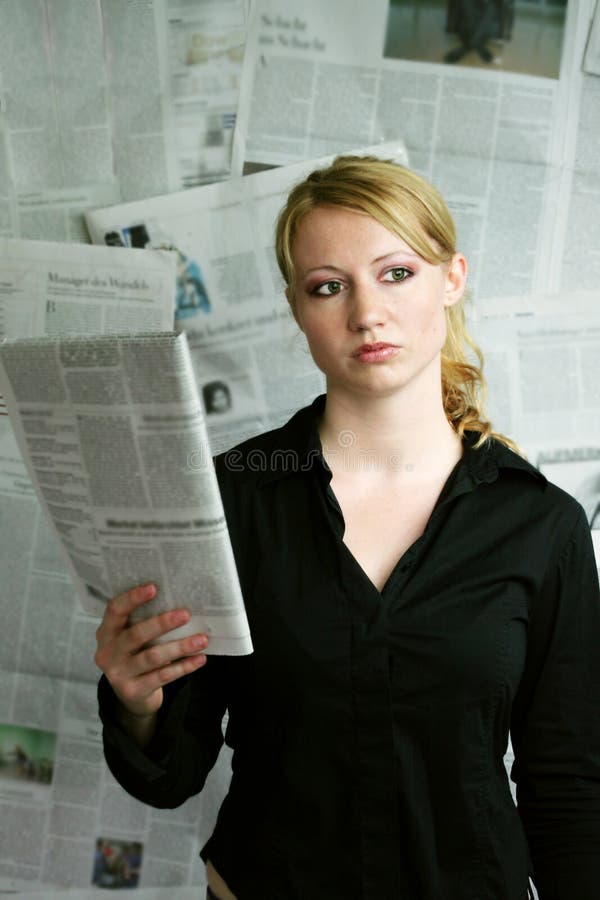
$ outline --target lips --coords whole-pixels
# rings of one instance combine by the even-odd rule
[[[372,344],[366,344],[362,345],[353,352],[353,357],[362,363],[385,361],[396,355],[401,348],[397,345],[381,342],[377,342]]]

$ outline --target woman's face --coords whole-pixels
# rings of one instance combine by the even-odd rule
[[[314,361],[327,377],[328,389],[337,388],[362,393],[391,393],[411,385],[441,389],[440,360],[446,333],[446,308],[457,302],[463,294],[466,278],[466,264],[462,254],[456,254],[449,264],[439,265],[428,263],[399,238],[370,216],[343,208],[322,206],[314,209],[300,221],[292,247],[296,280],[288,295],[296,320],[306,336]]]

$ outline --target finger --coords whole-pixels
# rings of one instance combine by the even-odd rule
[[[134,668],[130,671],[137,676],[143,675],[149,672],[169,666],[188,657],[196,656],[205,650],[209,642],[209,636],[203,633],[199,633],[190,637],[168,642],[155,644],[142,650],[133,657]]]
[[[120,641],[128,653],[133,654],[138,652],[148,644],[162,637],[172,630],[188,623],[191,614],[186,608],[180,607],[148,618],[128,627],[122,632]]]
[[[175,641],[152,643],[158,638],[189,621],[190,613],[186,608],[179,608],[126,627],[111,638],[108,632],[103,636],[99,628],[97,634],[97,648],[94,658],[95,663],[107,676],[112,684],[123,683],[140,674],[164,664],[186,653],[197,653],[206,646],[204,639],[208,636],[197,634]],[[150,643],[154,648],[151,664],[145,663],[141,653]],[[181,653],[177,651],[179,647],[183,648]]]
[[[106,639],[111,639],[125,627],[129,617],[135,609],[156,596],[158,588],[153,584],[145,584],[133,588],[114,597],[108,601],[103,618],[97,633]]]
[[[129,690],[137,690],[136,685],[140,677],[174,663],[183,658],[196,656],[205,650],[209,642],[209,636],[204,633],[198,633],[188,637],[168,642],[155,644],[141,649],[136,653],[130,653],[122,648],[118,650],[118,640],[97,649],[94,659],[97,666],[104,672],[111,684],[121,692],[129,696]]]
[[[119,694],[125,705],[129,705],[142,702],[166,685],[206,665],[207,656],[200,652],[192,656],[184,657],[132,679],[120,687]]]

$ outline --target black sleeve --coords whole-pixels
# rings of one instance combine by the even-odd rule
[[[533,868],[533,878],[541,900],[598,900],[600,881],[600,596],[597,570],[589,528],[582,509],[567,542],[553,558],[549,546],[549,564],[542,591],[530,615],[526,666],[513,709],[512,738],[515,760],[511,775],[517,786],[517,802],[528,840]]]
[[[116,715],[117,699],[107,679],[102,675],[98,689],[99,711],[103,726],[104,753],[108,766],[119,783],[132,795],[141,801],[155,807],[170,808],[178,806],[203,788],[207,776],[216,761],[223,742],[222,723],[227,704],[228,683],[231,677],[231,668],[235,668],[235,658],[208,656],[206,665],[199,670],[165,687],[163,704],[159,712],[156,732],[149,745],[142,751],[119,725]]]

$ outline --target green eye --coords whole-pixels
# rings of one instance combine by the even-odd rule
[[[386,272],[384,280],[396,282],[401,282],[407,279],[412,273],[406,267],[400,266],[398,267],[394,267]]]
[[[339,293],[342,287],[340,281],[328,281],[317,286],[315,293],[319,295],[323,295],[327,296]]]

